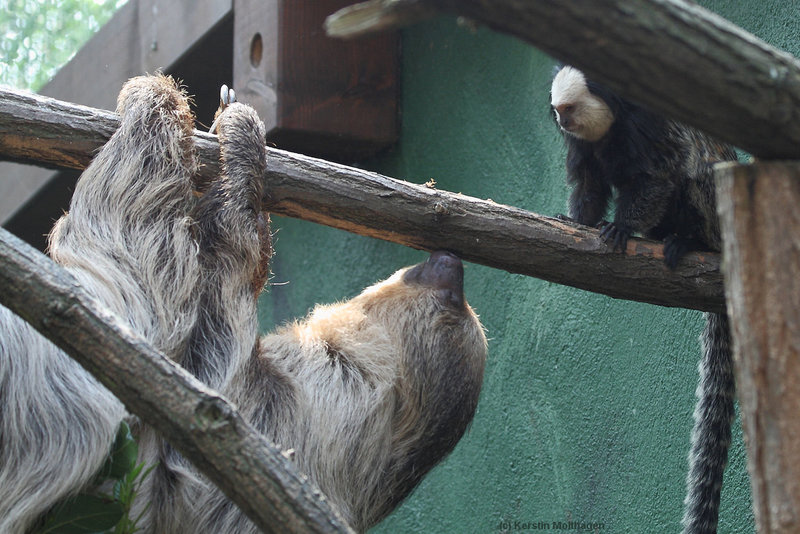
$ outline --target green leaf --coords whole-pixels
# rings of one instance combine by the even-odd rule
[[[51,512],[43,528],[36,534],[83,534],[100,532],[114,527],[120,520],[124,514],[124,510],[120,503],[92,495],[81,494],[67,501]]]
[[[101,470],[101,472],[105,478],[122,479],[135,468],[138,454],[138,446],[131,433],[128,425],[123,421],[119,427],[118,432],[111,450],[109,459]]]
[[[112,498],[116,501],[121,502],[119,503],[124,503],[124,497],[123,493],[125,492],[127,484],[125,480],[117,480],[114,484],[112,491]]]

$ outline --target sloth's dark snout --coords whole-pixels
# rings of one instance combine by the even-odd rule
[[[445,251],[434,251],[426,261],[415,266],[405,273],[405,280],[410,283],[415,283],[434,288],[440,291],[443,298],[450,304],[459,306],[463,304],[463,266],[461,260],[452,253]]]

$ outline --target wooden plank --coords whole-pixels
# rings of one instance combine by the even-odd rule
[[[268,130],[273,130],[278,123],[279,26],[279,0],[234,0],[233,77],[233,86],[237,93],[239,100],[247,103],[255,108]]]
[[[255,105],[268,129],[268,139],[281,148],[341,161],[363,158],[396,142],[399,129],[397,113],[399,53],[399,36],[395,33],[385,34],[365,41],[345,42],[327,37],[321,27],[326,16],[347,4],[349,0],[236,0],[234,27],[234,85],[242,100]]]
[[[139,45],[141,57],[140,73],[153,72],[159,69],[167,69],[174,64],[207,34],[209,30],[231,13],[233,0],[204,0],[200,2],[193,0],[139,0],[138,17]]]
[[[800,411],[800,239],[800,211],[800,162],[774,162],[748,166],[726,165],[717,171],[718,198],[724,241],[726,289],[734,343],[736,379],[747,452],[757,530],[761,534],[800,532],[800,427],[797,416]]]
[[[5,227],[16,213],[20,211],[25,204],[31,200],[40,189],[50,182],[51,177],[57,174],[52,171],[31,166],[10,162],[0,162],[0,223]]]
[[[44,95],[107,110],[114,110],[116,103],[116,98],[121,82],[139,73],[141,62],[141,47],[136,29],[137,25],[138,0],[133,0],[123,5],[113,16],[39,92]]]

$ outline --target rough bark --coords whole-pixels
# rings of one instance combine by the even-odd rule
[[[625,254],[613,251],[599,239],[597,230],[483,200],[404,182],[359,169],[268,148],[265,209],[277,214],[295,217],[424,250],[448,249],[468,261],[616,297],[663,305],[720,312],[725,307],[718,255],[711,253],[690,253],[673,272],[664,267],[662,245],[651,241],[632,239]],[[0,89],[0,155],[17,160],[82,169],[119,124],[116,115],[25,93]],[[195,137],[201,165],[199,183],[219,173],[219,150],[215,136],[197,132]]]
[[[696,127],[764,159],[800,158],[800,61],[700,6],[685,0],[375,0],[329,17],[327,28],[342,37],[350,26],[354,35],[364,34],[371,22],[378,30],[415,21],[426,14],[425,7],[433,7],[463,16],[501,32],[517,36],[559,59],[582,69],[592,78],[607,84],[616,91],[657,111]]]
[[[6,160],[25,162],[34,162],[42,166],[57,168],[83,169],[87,166],[95,152],[104,144],[119,126],[118,116],[111,112],[69,103],[23,91],[0,86],[0,155]]]
[[[743,166],[724,166],[717,170],[718,202],[724,236],[726,264],[725,272],[729,313],[733,333],[737,389],[748,452],[748,461],[757,531],[764,534],[800,531],[800,429],[796,417],[800,410],[800,242],[797,238],[800,234],[800,163],[775,162]]]
[[[4,230],[0,229],[0,302],[27,321],[42,334],[79,362],[120,399],[130,411],[140,416],[165,436],[173,446],[183,454],[266,532],[348,532],[349,528],[325,500],[324,496],[307,481],[282,454],[242,418],[225,399],[205,386],[184,370],[156,351],[88,297],[69,274],[43,255]]]
[[[266,210],[425,250],[448,249],[468,261],[616,297],[663,305],[717,311],[724,310],[724,297],[719,272],[719,255],[711,253],[693,253],[684,258],[676,270],[671,271],[664,265],[662,245],[649,240],[631,239],[625,255],[615,251],[600,240],[597,230],[492,202],[408,183],[365,171],[279,151],[268,153]]]

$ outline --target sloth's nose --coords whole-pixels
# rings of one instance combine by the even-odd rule
[[[455,306],[463,306],[464,302],[463,291],[463,266],[461,260],[452,253],[445,251],[434,251],[426,261],[417,265],[405,272],[404,279],[407,283],[421,285],[436,290],[436,294],[444,303]]]
[[[435,251],[423,265],[419,278],[419,282],[441,291],[441,295],[452,305],[463,305],[463,265],[460,259],[452,253],[445,251]]]

